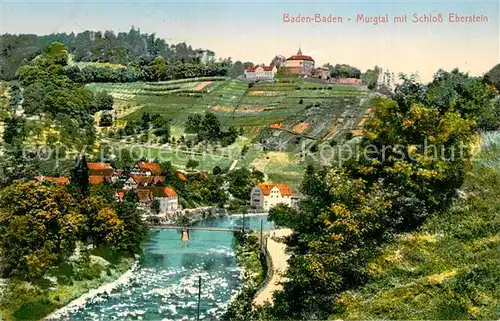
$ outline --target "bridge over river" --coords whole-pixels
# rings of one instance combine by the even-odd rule
[[[196,226],[186,226],[164,225],[152,225],[148,228],[155,230],[164,230],[168,229],[183,230],[187,230],[192,231],[196,230],[209,231],[230,232],[238,232],[242,230],[242,227],[238,228],[234,227],[218,227]]]

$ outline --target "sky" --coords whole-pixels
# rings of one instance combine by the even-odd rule
[[[132,25],[147,33],[154,33],[171,43],[186,42],[196,48],[206,48],[214,51],[218,57],[231,57],[233,61],[237,60],[268,64],[277,53],[288,57],[296,53],[300,45],[303,54],[312,56],[317,65],[343,63],[358,67],[363,71],[376,65],[396,73],[418,73],[422,81],[429,81],[439,68],[449,70],[456,68],[474,75],[481,75],[500,62],[499,1],[355,1],[240,1],[236,0],[160,1],[96,1],[40,1],[0,0],[0,33],[24,33],[47,34],[58,32],[80,32],[86,30],[99,30],[128,31]],[[298,23],[284,22],[285,13],[292,17],[327,16],[341,17],[342,22],[332,23]],[[461,16],[482,15],[489,21],[477,22],[449,22],[449,13]],[[414,14],[419,17],[442,14],[443,21],[431,23],[414,23]],[[359,14],[365,17],[386,16],[389,22],[376,24],[358,21]],[[405,14],[407,18],[407,23],[396,23],[393,18]]]

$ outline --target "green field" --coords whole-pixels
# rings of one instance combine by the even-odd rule
[[[199,154],[192,157],[200,161],[200,168],[210,170],[216,165],[224,167],[228,166],[237,158],[239,163],[236,167],[253,166],[267,173],[269,180],[276,182],[287,182],[295,186],[300,183],[305,165],[295,157],[300,150],[319,143],[344,139],[352,129],[358,129],[361,119],[365,117],[371,96],[366,88],[359,86],[333,85],[298,79],[281,82],[256,84],[252,86],[245,82],[225,79],[221,77],[206,77],[208,78],[186,79],[153,83],[141,82],[116,84],[112,83],[95,83],[87,86],[94,90],[106,90],[114,97],[118,118],[123,121],[136,121],[141,119],[143,113],[160,114],[170,120],[173,129],[172,134],[176,139],[185,134],[184,127],[189,116],[210,111],[215,113],[224,127],[235,126],[243,129],[243,137],[227,149],[241,149],[245,144],[252,148],[242,160],[236,152],[225,158],[208,160],[199,159]],[[188,160],[182,155],[169,155],[170,159],[175,165],[183,167]],[[286,153],[286,159],[271,154],[269,161],[267,152],[251,147],[260,142],[268,152]],[[152,159],[161,148],[143,146],[145,150],[154,150]],[[227,150],[217,150],[216,155],[228,154]],[[279,142],[279,146],[267,143],[270,141]]]

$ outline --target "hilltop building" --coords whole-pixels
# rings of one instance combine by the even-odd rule
[[[314,70],[314,75],[315,77],[323,80],[326,80],[330,79],[330,72],[328,69],[328,68],[323,67],[319,67]]]
[[[259,80],[264,80],[273,79],[277,71],[277,70],[276,66],[265,66],[263,63],[262,65],[258,65],[251,67],[249,67],[245,68],[244,73],[246,79],[254,81]]]
[[[384,86],[390,90],[390,91],[394,92],[395,89],[397,84],[397,78],[394,72],[390,72],[389,70],[384,71],[386,72],[382,71],[378,73],[377,84],[377,88]]]
[[[303,55],[300,47],[297,54],[287,58],[284,64],[284,68],[287,68],[290,74],[299,75],[297,76],[306,77],[311,76],[314,69],[315,61],[311,56]]]
[[[251,206],[259,209],[266,210],[266,211],[279,204],[284,204],[290,206],[292,205],[292,192],[290,188],[287,184],[258,184],[252,189],[250,197]]]

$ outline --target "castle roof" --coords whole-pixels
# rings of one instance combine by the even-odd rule
[[[296,55],[294,55],[288,58],[287,60],[298,60],[313,61],[314,63],[314,60],[311,56],[303,55],[301,50],[300,47]]]

